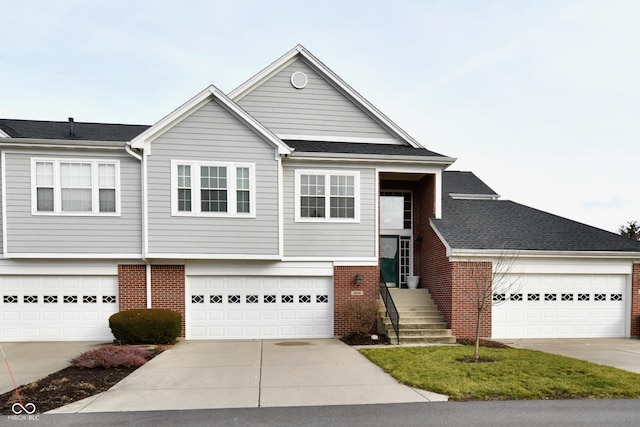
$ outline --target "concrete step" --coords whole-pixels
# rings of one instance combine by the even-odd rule
[[[404,322],[401,318],[399,327],[402,329],[447,329],[446,323],[441,321],[437,322],[429,323],[422,322],[418,323],[412,323]],[[392,327],[392,323],[388,320],[382,320],[386,328]]]
[[[401,337],[431,337],[452,336],[451,330],[447,329],[412,329],[400,328],[399,332]],[[396,332],[391,328],[387,328],[387,334]]]
[[[406,310],[398,309],[398,312],[401,318],[404,317],[440,317],[441,313],[436,309],[432,309],[410,310]]]
[[[430,337],[405,336],[401,334],[399,343],[402,344],[456,344],[456,338],[453,336],[428,336]],[[391,343],[394,344],[398,342],[394,333],[390,335],[388,335]]]

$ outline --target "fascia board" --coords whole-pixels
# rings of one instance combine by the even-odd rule
[[[433,223],[431,219],[430,218],[429,223],[429,224],[432,229],[441,242],[445,247],[445,252],[447,257],[451,257],[452,251],[452,249],[444,237]]]
[[[508,252],[517,254],[517,257],[528,258],[582,258],[627,259],[640,260],[640,252],[626,252],[604,251],[553,251],[531,250],[507,250]],[[479,257],[494,257],[504,255],[505,250],[501,249],[452,249],[450,256],[450,261],[462,261],[470,258]]]
[[[143,149],[145,148],[145,142],[155,139],[169,127],[192,111],[198,108],[208,101],[212,93],[213,86],[210,86],[205,89],[180,106],[164,117],[152,126],[131,140],[129,144],[132,148]]]
[[[230,92],[228,96],[233,100],[237,102],[254,89],[273,75],[287,66],[295,60],[302,46],[298,45],[290,50],[236,88]]]
[[[454,193],[449,193],[450,197],[455,200],[496,200],[500,198],[500,196],[496,194],[474,194]]]
[[[339,89],[353,101],[378,120],[401,139],[416,148],[426,148],[402,129],[350,86],[316,57],[309,52],[306,48],[299,44],[234,90],[229,93],[231,99],[238,101],[261,83],[279,71],[293,61],[298,55],[328,79]]]
[[[302,46],[299,45],[300,51],[300,55],[304,57],[307,61],[320,70],[337,86],[355,101],[361,105],[367,111],[386,126],[399,137],[410,145],[416,148],[426,148],[417,141],[385,115],[365,98],[344,81],[336,74]]]
[[[117,141],[112,142],[85,140],[72,140],[74,141],[49,139],[45,140],[32,138],[10,138],[7,140],[0,140],[0,147],[27,147],[31,148],[35,147],[44,148],[82,149],[89,149],[93,150],[97,149],[108,150],[125,150],[125,143]]]

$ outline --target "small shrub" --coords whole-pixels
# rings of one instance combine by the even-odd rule
[[[375,330],[375,325],[379,312],[379,307],[377,301],[373,300],[350,300],[343,303],[341,311],[347,326],[351,332],[362,336],[370,334],[371,332]]]
[[[173,341],[180,335],[182,318],[179,313],[165,309],[135,309],[120,312],[113,315],[109,319],[109,325],[114,336],[121,344],[167,344]]]
[[[90,368],[138,367],[146,363],[151,354],[148,350],[132,346],[122,346],[110,345],[85,352],[71,360],[71,366],[75,367]]]

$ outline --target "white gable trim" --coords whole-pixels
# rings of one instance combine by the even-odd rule
[[[10,138],[10,136],[6,133],[0,129],[0,138]]]
[[[301,45],[300,44],[295,47],[241,85],[229,93],[229,97],[237,102],[266,80],[294,61],[298,57],[304,58],[307,63],[311,65],[326,78],[342,91],[355,103],[369,113],[376,119],[387,127],[401,139],[410,145],[417,148],[424,148],[423,146],[386,116],[345,82],[331,70]]]
[[[148,148],[148,144],[165,132],[172,126],[191,113],[204,105],[212,99],[216,100],[225,108],[254,130],[277,149],[279,155],[288,155],[292,153],[293,149],[289,147],[274,134],[236,104],[215,86],[211,85],[205,89],[152,126],[134,138],[130,142],[130,146],[139,149],[143,149]]]

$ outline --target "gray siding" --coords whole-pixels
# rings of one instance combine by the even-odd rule
[[[141,237],[140,162],[122,151],[122,153],[84,151],[71,153],[66,151],[39,151],[26,150],[7,152],[5,156],[6,198],[8,253],[35,253],[58,254],[71,253],[94,254],[135,254],[141,252]],[[120,163],[120,188],[121,216],[81,216],[31,215],[31,157],[95,159],[118,159]]]
[[[4,219],[2,216],[2,208],[0,205],[0,242],[3,242],[4,237],[3,234],[3,223]],[[1,163],[0,165],[0,202],[2,199],[2,181],[1,183],[2,177],[2,172]],[[0,254],[2,254],[4,249],[3,246],[5,245],[0,245]]]
[[[216,102],[211,101],[182,121],[151,143],[151,154],[148,158],[149,253],[179,254],[236,255],[277,255],[279,247],[278,200],[278,165],[275,148]],[[256,188],[256,218],[171,216],[171,159],[184,160],[234,162],[247,162],[255,164]]]
[[[276,134],[286,134],[365,138],[394,138],[387,130],[353,103],[326,80],[299,58],[238,101],[238,104]],[[295,89],[290,82],[290,76],[297,71],[303,71],[308,77],[308,85],[302,89]]]
[[[375,223],[376,219],[375,205],[376,193],[375,169],[344,165],[337,166],[328,164],[320,166],[316,164],[289,164],[284,166],[284,255],[288,257],[327,257],[331,258],[350,257],[374,257],[377,240]],[[295,222],[295,169],[323,169],[352,171],[356,170],[360,172],[360,223],[314,222]]]

